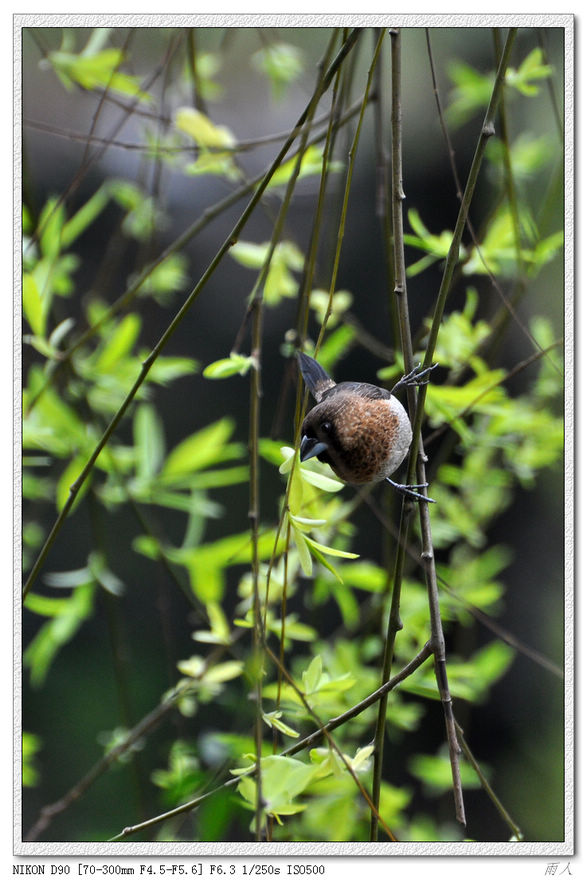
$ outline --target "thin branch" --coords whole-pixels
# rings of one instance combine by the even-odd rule
[[[494,119],[501,93],[507,67],[517,29],[513,28],[509,32],[503,54],[497,72],[491,97],[481,130],[473,158],[465,190],[459,211],[445,266],[428,338],[428,343],[423,362],[423,367],[431,367],[440,326],[443,316],[455,269],[458,263],[460,246],[472,199],[476,186],[487,143],[494,133]],[[426,396],[426,385],[419,388],[414,428],[418,434],[422,426]],[[417,451],[414,446],[411,453],[409,473],[413,474],[415,470]]]
[[[62,813],[79,800],[95,781],[111,767],[119,757],[127,751],[138,741],[161,722],[168,713],[176,707],[179,699],[190,689],[189,684],[176,689],[138,723],[127,735],[125,739],[117,744],[100,759],[62,798],[42,809],[37,820],[25,837],[25,841],[36,841],[56,816]]]
[[[518,293],[510,297],[506,295],[486,260],[480,243],[470,218],[467,212],[466,224],[477,254],[494,289],[498,293],[503,305],[503,310],[496,323],[494,339],[500,334],[508,318],[512,319],[535,350],[541,352],[542,348],[515,310],[515,305],[524,292],[520,276]],[[438,87],[429,29],[427,27],[426,32],[427,48],[434,95],[441,129],[446,146],[458,199],[462,204],[463,196],[462,189],[454,156],[454,150],[444,115]],[[501,103],[500,108],[500,123],[504,144],[504,164],[506,169],[507,193],[511,208],[518,266],[522,266],[521,244],[519,235],[520,223],[514,184],[512,174],[505,109]]]
[[[432,649],[428,641],[411,661],[407,664],[385,684],[380,687],[360,702],[340,715],[321,725],[319,729],[282,752],[280,756],[293,756],[319,742],[324,736],[360,714],[380,699],[385,694],[394,689],[419,668],[432,654]],[[126,827],[117,835],[111,838],[109,842],[116,842],[172,818],[195,809],[209,797],[227,788],[237,785],[242,776],[238,775],[232,778],[206,793],[197,797],[192,800],[158,816],[144,821],[136,825]],[[276,656],[272,658],[279,664]]]
[[[373,77],[383,40],[384,33],[382,30],[375,48],[374,56],[368,71],[367,80],[354,138],[349,155],[345,189],[338,228],[337,241],[330,281],[328,302],[314,351],[318,352],[324,336],[328,322],[332,313],[332,303],[335,290],[346,225],[346,219],[349,202],[351,184],[364,116],[369,99]]]
[[[161,252],[159,256],[153,261],[136,277],[128,288],[102,313],[97,321],[83,332],[79,336],[64,352],[59,354],[59,359],[49,364],[46,381],[27,404],[26,414],[30,413],[45,390],[54,383],[57,375],[70,361],[74,353],[97,334],[104,325],[131,304],[138,294],[141,288],[155,270],[172,255],[184,248],[192,239],[229,208],[248,195],[258,185],[262,183],[273,165],[250,181],[246,182],[214,205],[205,208],[193,223]],[[342,114],[335,124],[337,128],[342,127],[359,112],[362,106],[362,100],[353,104],[346,113]],[[328,135],[329,128],[311,137],[309,144],[317,144]],[[298,124],[294,129],[290,130],[289,137],[293,136],[292,143],[296,140],[302,130],[302,124]],[[276,136],[270,136],[270,140],[276,140]]]
[[[401,80],[401,38],[399,30],[391,29],[392,117],[391,183],[392,189],[391,213],[393,240],[394,282],[405,371],[409,373],[414,368],[404,255],[402,202],[404,198],[402,175]],[[446,723],[457,820],[465,825],[465,816],[458,758],[459,750],[452,717],[452,705],[446,669],[443,629],[439,610],[438,593],[427,504],[424,500],[419,504],[422,529],[422,559],[427,582],[430,614],[431,642],[434,651],[435,671]],[[392,663],[396,634],[402,627],[400,612],[401,588],[410,517],[414,504],[403,499],[398,542],[393,577],[392,596],[383,661],[382,682],[387,680]],[[383,762],[383,753],[387,712],[387,700],[384,696],[380,703],[375,735],[375,758],[373,780],[373,794],[378,809]],[[423,464],[424,456],[421,432],[414,430],[413,453],[420,452],[419,462]],[[415,389],[408,389],[408,402],[413,422],[415,411]],[[378,822],[376,813],[371,815],[371,840],[377,840]],[[426,484],[425,472],[422,465],[423,478],[418,479],[419,483]]]
[[[304,706],[309,715],[317,722],[320,728],[320,732],[324,735],[330,747],[337,755],[353,779],[363,798],[370,808],[372,812],[378,814],[377,808],[375,807],[371,798],[360,781],[356,773],[347,759],[330,734],[330,731],[323,727],[317,715],[307,700],[303,691],[299,688],[294,680],[286,669],[282,667],[282,672]],[[379,815],[379,821],[391,841],[398,840],[383,819]],[[269,648],[266,649],[276,665],[282,666],[278,659]]]
[[[512,832],[513,835],[518,842],[524,839],[522,831],[507,811],[505,807],[499,799],[470,749],[464,737],[464,733],[462,727],[456,722],[457,734],[464,753],[467,759],[476,772],[483,788],[486,792],[500,815]]]
[[[292,133],[282,147],[245,209],[198,282],[147,358],[143,361],[140,373],[75,482],[71,485],[69,495],[38,556],[23,589],[24,598],[34,583],[49,552],[54,543],[81,488],[92,469],[100,453],[107,443],[148,375],[150,369],[183,320],[224,257],[238,238],[263,194],[275,172],[279,167],[296,136]],[[338,68],[357,40],[360,31],[355,29],[344,44],[321,81],[317,91],[319,97],[327,89]],[[306,106],[294,128],[294,132],[304,123],[313,104],[317,99],[316,94]]]
[[[506,382],[546,355],[551,350],[561,347],[564,342],[562,338],[560,338],[551,344],[518,363],[512,368],[508,372],[505,376],[500,378],[487,386],[476,396],[458,413],[426,436],[425,443],[426,448],[432,442],[436,440],[440,437],[452,427],[453,423],[457,423],[467,417],[476,406],[488,395],[495,389],[501,387]]]
[[[52,216],[59,208],[77,189],[92,166],[99,161],[108,148],[115,136],[123,127],[131,115],[136,113],[141,98],[137,97],[129,104],[121,104],[124,114],[112,129],[111,136],[105,139],[99,148],[89,155],[89,146],[94,141],[92,137],[86,137],[87,146],[84,152],[84,158],[73,178],[57,200],[52,211],[45,219],[45,226],[49,223]],[[180,37],[175,37],[170,46],[161,65],[152,72],[143,86],[141,91],[147,91],[156,80],[166,65],[168,57],[174,53],[174,45]],[[41,237],[42,230],[37,229],[27,245],[28,249]],[[108,99],[109,94],[107,90],[99,93],[100,107],[104,101]]]
[[[424,368],[432,365],[437,338],[454,272],[458,262],[461,241],[487,142],[494,133],[494,119],[501,96],[504,78],[517,30],[513,27],[509,32],[496,75],[491,97],[472,162],[446,262],[429,334],[428,343],[423,362]],[[455,792],[457,819],[464,824],[465,819],[458,767],[458,755],[460,751],[458,743],[446,670],[445,650],[439,606],[428,503],[421,501],[419,507],[422,538],[422,557],[426,575],[431,616],[431,640],[434,648],[436,675],[445,717]],[[410,452],[408,479],[416,472],[418,484],[426,484],[426,473],[424,460],[421,456],[416,463],[419,448],[414,444]],[[414,435],[420,439],[426,398],[426,386],[421,386],[418,391],[417,406],[414,421]]]

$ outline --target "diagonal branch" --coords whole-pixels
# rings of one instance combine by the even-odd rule
[[[280,756],[292,756],[310,747],[320,741],[324,736],[360,714],[376,702],[384,695],[394,689],[413,673],[432,655],[432,649],[428,641],[410,662],[384,684],[354,706],[338,716],[321,725],[319,729],[282,752]],[[190,801],[160,815],[132,826],[127,826],[117,835],[111,838],[110,842],[120,841],[140,831],[195,809],[209,797],[229,787],[236,785],[240,780],[241,776],[235,776],[205,794],[199,796]],[[277,657],[273,657],[278,665]]]
[[[47,556],[62,528],[66,518],[80,490],[91,471],[100,453],[109,441],[114,431],[144,382],[152,366],[171,338],[232,246],[237,240],[276,171],[279,167],[297,135],[299,126],[303,125],[318,97],[326,91],[336,72],[357,41],[361,29],[354,29],[349,36],[319,83],[316,90],[245,209],[192,291],[147,358],[143,362],[139,375],[91,455],[79,476],[71,486],[69,495],[42,548],[33,566],[23,589],[23,597],[25,597],[37,578]]]

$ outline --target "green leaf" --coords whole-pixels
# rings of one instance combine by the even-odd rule
[[[336,578],[338,582],[342,584],[343,582],[342,578],[338,572],[334,567],[322,553],[315,548],[312,548],[311,553],[316,560]]]
[[[255,52],[251,58],[251,62],[254,67],[268,77],[271,83],[273,99],[279,99],[284,93],[286,87],[295,80],[300,77],[304,69],[304,57],[302,51],[296,46],[282,42],[266,46]]]
[[[202,148],[201,152],[196,160],[185,167],[184,171],[186,174],[195,176],[202,175],[210,175],[227,178],[230,181],[237,181],[240,177],[240,173],[238,168],[234,162],[233,155],[228,152],[217,152],[208,151]]]
[[[354,757],[350,761],[351,768],[356,772],[362,772],[370,768],[370,760],[374,751],[374,744],[369,745],[357,748]]]
[[[359,557],[358,553],[354,553],[336,549],[329,547],[318,542],[310,537],[306,537],[306,541],[311,547],[327,555],[351,559],[354,559]]]
[[[218,360],[208,365],[202,372],[204,377],[208,379],[223,379],[237,374],[244,376],[254,364],[254,359],[250,356],[245,356],[235,353],[231,353],[229,357]]]
[[[31,273],[24,273],[22,283],[22,306],[24,317],[28,322],[34,334],[44,339],[47,315],[45,306],[34,277]]]
[[[94,586],[90,584],[82,584],[75,589],[59,614],[43,625],[28,646],[23,656],[24,664],[30,669],[32,686],[39,687],[43,684],[51,664],[61,647],[71,640],[84,621],[92,615],[93,609]]]
[[[303,271],[304,259],[302,254],[294,242],[284,241],[277,244],[271,256],[271,263],[266,277],[263,295],[267,305],[275,306],[284,298],[297,296],[298,284],[292,273]],[[232,246],[230,253],[231,257],[243,266],[252,269],[260,269],[265,265],[270,253],[271,243],[258,244],[249,242],[237,242]]]
[[[449,791],[453,785],[449,758],[444,756],[414,755],[408,759],[409,771],[426,785],[428,789],[437,792]],[[464,788],[480,788],[481,784],[475,771],[467,762],[461,761],[460,767],[462,784]]]
[[[23,335],[23,342],[30,345],[42,355],[49,359],[57,358],[57,351],[44,339],[34,335]]]
[[[294,526],[292,532],[297,549],[301,567],[303,572],[307,577],[311,577],[313,569],[311,555],[308,549],[307,538],[299,529]]]
[[[159,542],[156,538],[148,536],[138,536],[133,539],[132,543],[132,547],[134,551],[145,556],[152,560],[158,560],[161,555],[161,547]]]
[[[262,457],[274,466],[280,466],[283,460],[284,455],[282,451],[289,451],[293,456],[293,449],[287,447],[280,441],[267,438],[261,438],[259,441],[259,452]],[[287,454],[288,458],[291,454]]]
[[[294,738],[298,738],[300,734],[294,729],[290,727],[281,720],[283,713],[281,710],[268,713],[263,713],[262,717],[264,721],[268,726],[281,732],[285,735]]]
[[[310,306],[314,311],[316,315],[316,320],[321,326],[325,319],[330,304],[330,312],[328,321],[326,327],[330,328],[338,322],[350,308],[353,300],[353,296],[349,291],[341,290],[334,292],[332,298],[330,298],[329,292],[319,289],[314,289],[310,294]],[[320,358],[321,364],[323,360],[323,353],[321,349]]]
[[[111,198],[118,203],[123,210],[128,213],[134,210],[142,204],[147,198],[141,188],[133,182],[125,179],[114,178],[107,181],[105,185]]]
[[[494,641],[484,647],[475,654],[473,658],[473,663],[475,667],[475,674],[484,685],[490,685],[500,678],[511,664],[515,656],[515,650],[509,646],[500,641]]]
[[[136,409],[133,421],[133,437],[137,460],[136,467],[137,477],[142,481],[148,481],[154,478],[162,464],[165,453],[165,439],[163,425],[157,411],[153,405],[147,403],[143,403]]]
[[[302,674],[302,681],[304,692],[307,695],[311,694],[318,690],[320,684],[322,679],[323,668],[321,655],[317,655],[312,660],[309,666]]]
[[[175,126],[182,132],[188,135],[202,148],[220,148],[233,147],[237,144],[235,137],[227,127],[217,125],[203,113],[191,107],[183,107],[176,110],[175,121]]]
[[[23,448],[38,448],[46,450],[59,457],[66,457],[87,444],[87,430],[75,412],[60,396],[56,391],[46,384],[44,374],[35,366],[30,370],[28,387],[25,391],[22,411],[26,411],[27,400],[42,389],[42,393],[38,399],[34,409],[23,418]]]
[[[173,806],[185,802],[196,793],[202,779],[196,747],[183,740],[176,740],[173,744],[169,753],[167,769],[157,769],[152,772],[151,779],[154,784],[165,792],[165,804]]]
[[[384,570],[372,562],[368,561],[360,561],[349,564],[344,564],[340,566],[340,572],[345,584],[353,586],[362,590],[377,593],[384,591],[386,576]]]
[[[340,326],[332,331],[325,340],[320,350],[320,362],[327,372],[331,372],[336,364],[346,353],[351,347],[356,337],[356,331],[351,325],[340,325]]]
[[[203,684],[219,684],[240,677],[244,669],[244,663],[237,660],[231,660],[226,662],[217,664],[207,668],[202,678]]]
[[[327,523],[326,519],[316,519],[293,515],[290,511],[289,517],[293,525],[305,533],[315,527],[319,527],[324,525]]]
[[[360,618],[360,609],[356,594],[345,584],[345,576],[340,574],[340,569],[336,574],[339,584],[336,588],[336,590],[333,594],[342,616],[345,626],[349,629],[353,629],[359,624]]]
[[[64,204],[55,197],[51,197],[46,203],[42,210],[39,218],[38,229],[40,232],[40,247],[43,255],[51,259],[55,259],[61,251],[61,240],[62,232],[66,219]],[[42,291],[44,286],[39,286]]]
[[[428,257],[407,269],[408,276],[416,275],[436,260],[443,260],[447,256],[452,242],[453,234],[448,230],[443,231],[439,234],[432,234],[425,226],[416,210],[411,208],[408,212],[409,222],[416,235],[405,233],[404,238],[405,244],[426,252]],[[459,255],[462,260],[466,254],[465,248],[461,246]]]
[[[206,609],[210,624],[210,631],[198,630],[192,633],[192,638],[197,641],[224,645],[230,645],[230,628],[221,606],[217,603],[211,602],[206,605]]]
[[[117,69],[122,63],[124,56],[122,50],[114,48],[102,50],[90,55],[78,55],[63,51],[56,51],[48,53],[48,59],[61,81],[67,89],[72,89],[75,84],[86,90],[98,88],[106,88],[142,102],[152,102],[149,94],[141,90],[138,77],[121,73]]]
[[[24,787],[33,787],[38,784],[40,777],[36,764],[37,762],[37,754],[40,750],[42,745],[42,741],[37,735],[23,731],[22,734],[22,783]]]
[[[481,74],[465,63],[457,61],[450,61],[448,70],[449,76],[455,85],[449,96],[449,104],[446,111],[446,118],[451,126],[461,126],[477,113],[485,110],[489,102],[493,86],[493,77]]]
[[[227,444],[229,438],[233,431],[234,423],[230,418],[223,418],[218,421],[193,434],[178,444],[169,454],[162,468],[161,475],[163,480],[172,481],[216,463],[242,456],[242,446],[237,444]]]
[[[318,774],[316,768],[310,764],[305,764],[293,758],[274,756],[270,756],[261,759],[263,806],[263,813],[276,818],[281,815],[291,815],[304,810],[304,805],[295,802],[295,798],[305,790]],[[256,799],[257,783],[253,776],[241,779],[238,786],[238,790],[253,812],[256,807]]]
[[[303,481],[322,490],[329,492],[336,492],[340,490],[344,487],[344,483],[338,479],[325,474],[321,472],[316,468],[303,466],[298,471],[298,472]]]
[[[75,322],[73,318],[70,317],[65,319],[56,326],[49,336],[49,343],[53,348],[58,349],[62,342],[69,332],[75,326]]]
[[[137,314],[128,314],[116,326],[113,332],[101,347],[95,365],[95,371],[101,374],[111,373],[131,352],[135,344],[141,329],[141,320]]]
[[[56,598],[39,595],[30,592],[24,602],[24,606],[33,613],[47,618],[57,616],[63,613],[67,608],[69,601],[67,598]]]
[[[175,380],[194,373],[198,370],[198,364],[196,360],[187,357],[171,356],[159,356],[152,366],[149,372],[149,377],[152,381],[162,385],[166,385]],[[141,351],[138,358],[143,361],[149,353]]]
[[[173,293],[180,291],[185,287],[188,277],[187,269],[188,265],[187,258],[181,254],[175,253],[168,256],[150,271],[147,276],[138,287],[138,292],[142,295],[152,295],[160,305],[167,306]],[[129,281],[133,284],[133,278]]]
[[[195,59],[197,76],[198,87],[202,97],[208,101],[216,101],[223,95],[224,89],[214,78],[221,69],[223,61],[222,57],[220,53],[199,51]]]
[[[224,591],[225,571],[229,566],[240,564],[250,564],[252,552],[251,537],[249,531],[228,536],[207,544],[200,544],[197,548],[167,549],[167,555],[171,560],[187,568],[193,590],[198,597],[205,602],[221,600]],[[261,534],[258,541],[258,554],[260,560],[267,559],[274,555],[275,539],[273,532],[269,531]],[[283,540],[280,540],[275,551],[279,555],[283,549]]]
[[[116,596],[121,596],[124,592],[125,587],[123,582],[110,569],[107,565],[105,554],[95,551],[89,554],[88,559],[88,568],[93,578],[108,592]]]
[[[252,269],[260,269],[263,265],[266,259],[268,252],[268,243],[258,244],[244,241],[240,241],[233,244],[230,251],[231,257],[243,266]]]
[[[61,241],[63,247],[67,248],[95,221],[107,205],[109,198],[109,194],[107,186],[103,186],[98,189],[63,227]]]
[[[553,71],[551,66],[542,63],[543,54],[540,48],[536,47],[525,58],[517,70],[508,68],[505,79],[506,85],[516,88],[520,93],[526,96],[533,96],[537,94],[539,90],[533,81],[544,79],[550,77]]]

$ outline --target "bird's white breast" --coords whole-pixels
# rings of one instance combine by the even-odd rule
[[[391,475],[401,464],[407,456],[412,439],[412,429],[408,415],[399,400],[392,396],[389,400],[389,406],[393,416],[396,418],[396,422],[397,431],[390,440],[388,456],[385,463],[385,466],[381,473],[381,478]]]

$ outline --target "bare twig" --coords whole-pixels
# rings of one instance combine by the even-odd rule
[[[70,363],[73,354],[95,336],[106,323],[131,305],[141,288],[154,271],[168,258],[182,249],[204,229],[229,208],[250,194],[253,189],[263,181],[269,170],[266,170],[255,178],[244,183],[218,202],[204,209],[193,223],[161,252],[159,256],[140,272],[127,289],[102,313],[97,321],[83,332],[78,337],[65,351],[59,354],[58,360],[49,363],[46,380],[27,404],[26,413],[30,413],[45,390],[54,383],[59,372]],[[334,123],[336,128],[342,127],[360,111],[363,101],[357,101]],[[327,136],[331,126],[326,131],[322,131],[311,138],[309,144],[319,143]],[[292,144],[299,136],[303,126],[299,123],[289,134]],[[268,141],[278,140],[276,136],[268,136]],[[280,135],[279,140],[284,140]]]
[[[476,759],[472,753],[464,737],[464,733],[462,727],[456,722],[457,734],[464,753],[467,759],[477,773],[480,783],[501,816],[512,832],[516,840],[520,841],[524,840],[523,833],[517,824],[510,815],[494,791]]]
[[[394,289],[397,296],[400,335],[406,372],[412,371],[414,365],[408,304],[403,242],[402,202],[404,198],[402,172],[401,109],[401,53],[400,30],[391,29],[392,116],[391,185],[392,189],[391,212],[394,256]],[[447,728],[457,819],[464,825],[465,817],[458,759],[459,750],[452,719],[452,706],[446,671],[442,625],[439,610],[432,542],[426,501],[420,503],[421,522],[427,522],[427,529],[422,528],[422,556],[428,587],[431,628],[431,645],[434,651],[435,670]],[[396,556],[393,575],[391,604],[382,667],[382,683],[388,679],[393,657],[396,633],[402,628],[400,613],[400,603],[402,579],[412,503],[403,499]],[[375,735],[375,755],[373,779],[373,796],[378,810],[383,761],[383,752],[387,711],[387,699],[385,695],[380,702]],[[420,451],[420,464],[424,459],[421,432],[415,432],[411,451]],[[378,833],[378,813],[371,816],[371,839],[376,841]],[[412,421],[415,413],[415,388],[407,390]],[[419,483],[426,484],[425,472],[422,467],[423,477],[418,479]]]
[[[511,298],[506,295],[486,260],[482,247],[470,218],[467,213],[466,224],[474,247],[494,290],[498,293],[503,305],[502,311],[497,318],[491,340],[497,339],[505,326],[506,321],[511,318],[536,351],[542,352],[542,348],[520,317],[515,308],[516,303],[524,293],[521,274],[517,286],[517,290]],[[500,122],[504,145],[504,164],[506,169],[507,193],[511,208],[518,266],[522,266],[521,244],[519,234],[520,227],[515,189],[512,174],[507,125],[507,120],[503,104],[500,104]],[[433,89],[440,125],[445,142],[458,199],[462,203],[463,196],[462,189],[454,157],[454,150],[444,115],[438,87],[429,29],[425,32]],[[496,46],[501,56],[501,41],[496,36]],[[560,373],[560,368],[555,369]]]
[[[42,548],[32,568],[23,590],[24,598],[34,583],[47,556],[55,541],[80,490],[91,471],[101,451],[105,447],[126,411],[144,382],[151,368],[183,320],[224,257],[238,238],[263,194],[275,172],[280,165],[295,138],[298,127],[304,123],[317,97],[313,96],[301,115],[293,131],[284,144],[238,220],[180,309],[142,365],[139,375],[76,480],[71,486],[69,495]],[[318,86],[319,95],[323,94],[330,84],[338,68],[354,45],[359,35],[359,30],[355,29],[347,39]]]

